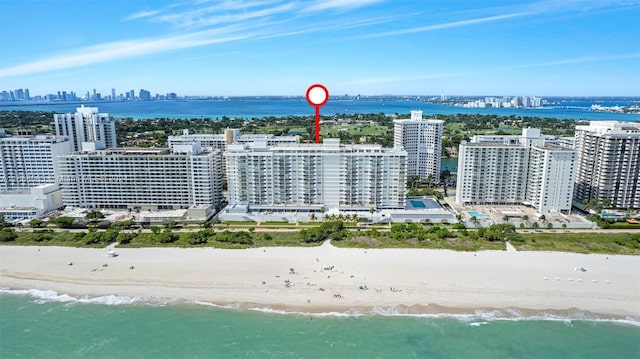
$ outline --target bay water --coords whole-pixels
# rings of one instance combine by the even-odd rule
[[[279,117],[291,115],[306,116],[314,116],[314,108],[307,103],[305,99],[232,99],[228,100],[191,100],[112,102],[99,102],[93,103],[83,102],[25,103],[0,103],[0,110],[49,111],[60,113],[74,112],[81,104],[97,107],[101,113],[106,113],[115,118],[220,118],[224,117],[249,119],[271,116]],[[562,102],[539,108],[467,108],[428,103],[414,100],[346,100],[332,99],[320,109],[322,115],[383,113],[388,114],[407,114],[412,110],[421,110],[425,116],[461,114],[472,114],[533,117],[565,119],[640,121],[640,114],[626,114],[590,111],[591,102]],[[637,105],[637,102],[623,101],[625,102],[592,102],[604,106],[618,105],[625,106]]]

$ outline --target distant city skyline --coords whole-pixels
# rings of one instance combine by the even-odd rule
[[[0,21],[8,31],[0,32],[0,83],[3,90],[29,89],[31,95],[56,93],[62,89],[69,89],[81,97],[92,88],[104,96],[123,93],[135,89],[137,97],[142,84],[154,94],[178,93],[182,96],[265,96],[269,95],[302,96],[311,83],[324,83],[333,95],[433,95],[640,96],[640,0],[494,1],[420,2],[404,0],[343,0],[309,1],[263,0],[229,1],[187,0],[182,2],[160,1],[149,3],[123,1],[74,3],[29,1],[0,3]]]

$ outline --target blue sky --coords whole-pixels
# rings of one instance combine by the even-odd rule
[[[410,0],[186,0],[170,1],[100,0],[66,1],[0,0],[0,90],[29,88],[32,95],[50,93],[60,90],[75,91],[80,94],[93,89],[105,94],[143,88],[155,93],[176,92],[181,95],[303,95],[310,84],[323,82],[332,94],[500,95],[581,96],[640,95],[640,0],[444,1]]]

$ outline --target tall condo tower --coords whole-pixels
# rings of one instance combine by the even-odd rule
[[[77,109],[75,113],[57,114],[54,115],[54,124],[56,136],[66,136],[70,138],[73,146],[73,151],[78,151],[111,148],[117,147],[115,123],[106,113],[98,113],[98,107],[86,107],[82,106]]]
[[[407,153],[407,176],[417,176],[422,179],[432,176],[435,180],[439,179],[442,147],[442,139],[444,120],[426,119],[422,119],[422,111],[411,111],[411,118],[394,120],[394,147],[399,148],[403,148]]]
[[[623,209],[631,208],[636,209],[640,208],[640,124],[627,122],[603,121],[591,121],[589,125],[577,126],[575,133],[578,158],[574,197],[584,203],[594,198],[602,201],[611,202],[609,207]]]

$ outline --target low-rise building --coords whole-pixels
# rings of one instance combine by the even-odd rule
[[[0,192],[0,213],[6,221],[11,222],[33,219],[38,218],[48,213],[63,207],[62,197],[60,187],[56,184],[45,184],[23,190],[16,190]]]

